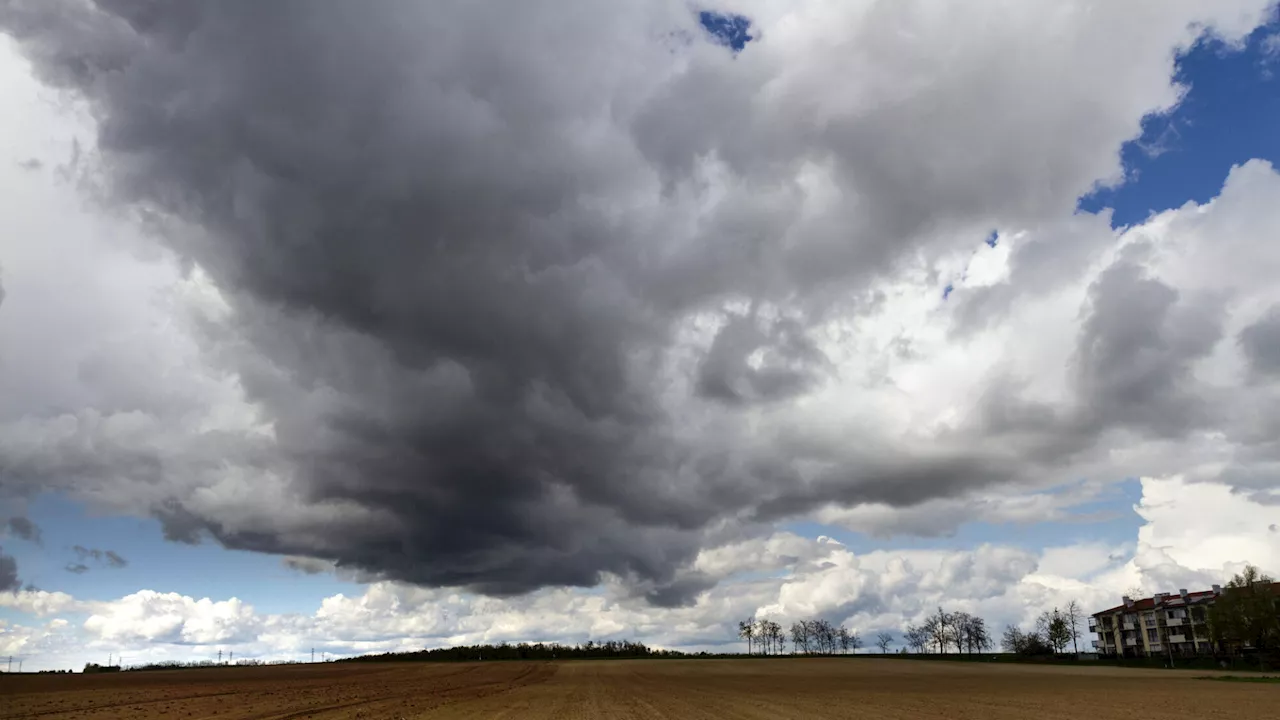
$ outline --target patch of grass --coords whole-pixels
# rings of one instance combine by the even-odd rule
[[[1195,679],[1231,682],[1264,683],[1280,684],[1280,676],[1202,676]]]

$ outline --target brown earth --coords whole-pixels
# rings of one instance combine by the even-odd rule
[[[1236,719],[1280,717],[1280,685],[1199,681],[1197,672],[867,659],[514,662],[374,665],[336,664],[145,672],[110,675],[30,675],[0,678],[0,719],[39,718],[46,720],[123,718],[201,720],[227,720],[455,718],[565,718],[728,718],[772,720],[791,718],[1090,718],[1095,720],[1201,718],[1227,713]]]

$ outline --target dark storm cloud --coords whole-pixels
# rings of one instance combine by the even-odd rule
[[[0,463],[0,480],[128,479],[172,541],[197,542],[207,534],[229,547],[332,562],[340,570],[509,595],[548,585],[592,585],[611,572],[658,605],[678,605],[707,586],[706,578],[681,572],[718,521],[783,518],[827,503],[907,505],[1027,478],[1031,468],[1004,452],[957,436],[927,448],[867,448],[853,441],[752,435],[738,415],[821,386],[831,367],[809,332],[828,308],[830,295],[887,271],[940,227],[984,233],[995,216],[1022,219],[1065,207],[1114,161],[1114,147],[1093,148],[1096,137],[1131,121],[1128,109],[1091,123],[1061,110],[1101,106],[1090,83],[1007,82],[1004,60],[984,51],[954,78],[959,86],[832,117],[760,98],[781,71],[704,41],[681,56],[664,39],[697,25],[684,2],[365,3],[0,0],[0,21],[46,82],[84,95],[99,123],[98,143],[113,199],[154,220],[170,248],[208,273],[231,308],[231,320],[203,326],[205,351],[262,410],[272,436],[222,434],[120,447],[106,437]],[[1137,325],[1096,312],[1083,362],[1087,388],[1100,400],[1150,401],[1181,372],[1178,364],[1115,377],[1108,366],[1162,342],[1194,343],[1194,338],[1146,337],[1143,322],[1165,320],[1176,297],[1125,276],[1112,281],[1139,298]],[[815,218],[806,213],[795,172],[816,160],[850,200]],[[1014,98],[1029,114],[1013,135],[966,91],[972,82],[984,98]],[[678,354],[675,337],[699,314],[723,320],[706,347]],[[704,213],[704,171],[712,158],[728,176],[724,200]],[[737,315],[723,308],[742,299],[786,312]],[[1107,283],[1094,294],[1096,307],[1124,304]],[[860,42],[896,35],[869,24]],[[1027,96],[1044,86],[1046,103]]]
[[[8,519],[7,524],[9,533],[14,536],[33,543],[40,543],[42,535],[40,527],[25,516],[16,516]]]

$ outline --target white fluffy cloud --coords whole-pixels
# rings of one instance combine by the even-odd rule
[[[359,596],[334,595],[308,615],[262,614],[235,598],[217,601],[146,590],[112,601],[83,603],[61,594],[25,592],[0,596],[0,604],[47,618],[45,624],[5,626],[5,645],[40,668],[73,666],[107,652],[124,653],[132,662],[207,659],[230,649],[242,658],[301,659],[312,649],[336,655],[409,650],[453,644],[631,638],[666,647],[693,649],[733,647],[735,621],[755,615],[786,623],[796,618],[825,617],[870,634],[917,621],[940,605],[983,615],[993,627],[1030,623],[1040,611],[1075,600],[1097,610],[1117,603],[1120,595],[1136,585],[1150,592],[1204,587],[1221,582],[1247,558],[1274,572],[1280,559],[1275,553],[1275,532],[1261,521],[1271,516],[1267,507],[1217,485],[1191,484],[1180,478],[1142,480],[1143,497],[1136,507],[1144,522],[1134,543],[1116,548],[1090,542],[1048,548],[1040,552],[996,545],[959,549],[853,552],[838,542],[779,533],[702,551],[696,567],[723,580],[687,608],[658,609],[630,595],[623,586],[609,583],[593,591],[550,589],[513,599],[497,599],[386,582],[373,583]],[[1196,522],[1206,510],[1229,520]]]

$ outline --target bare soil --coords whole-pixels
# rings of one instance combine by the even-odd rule
[[[502,662],[463,664],[335,664],[147,672],[106,675],[0,676],[0,719],[41,718],[45,720],[122,718],[202,720],[465,718],[575,719],[600,718],[729,718],[771,720],[794,718],[1090,718],[1094,720],[1200,718],[1228,713],[1235,719],[1280,717],[1280,687],[1266,684],[1205,682],[1194,678],[1206,673],[1093,667],[1057,667],[871,659],[787,659],[765,660]]]

